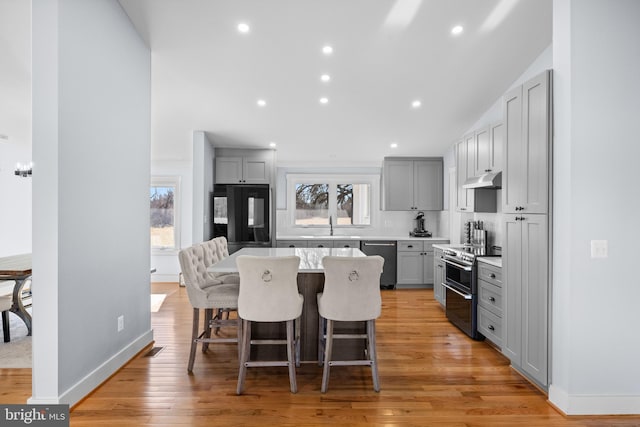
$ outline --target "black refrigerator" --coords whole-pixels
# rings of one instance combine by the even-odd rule
[[[212,198],[213,237],[223,236],[227,238],[230,254],[243,247],[258,247],[271,246],[270,223],[270,207],[269,198],[270,192],[269,185],[247,185],[241,184],[225,185],[219,184],[214,186]]]

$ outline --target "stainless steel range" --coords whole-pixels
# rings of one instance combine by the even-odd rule
[[[446,290],[446,315],[450,322],[456,326],[472,338],[476,340],[483,340],[484,336],[477,331],[477,304],[478,298],[476,274],[476,258],[487,254],[485,246],[466,245],[458,247],[452,247],[444,250],[444,261],[446,265],[444,286]]]

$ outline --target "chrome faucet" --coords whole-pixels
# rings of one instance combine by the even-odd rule
[[[330,231],[330,236],[333,236],[333,230],[332,217],[331,214],[329,219]]]

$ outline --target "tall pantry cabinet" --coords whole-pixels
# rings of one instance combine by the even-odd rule
[[[504,127],[504,158],[502,200],[503,222],[503,266],[505,301],[505,321],[503,351],[515,368],[542,387],[546,389],[549,383],[548,359],[549,337],[549,299],[550,219],[551,181],[550,176],[552,128],[551,101],[551,70],[541,74],[508,92],[503,99]]]

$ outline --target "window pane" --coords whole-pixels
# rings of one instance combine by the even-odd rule
[[[152,248],[175,248],[175,222],[174,201],[175,187],[171,186],[152,186],[150,192],[151,227],[150,231]]]
[[[371,225],[370,210],[370,184],[337,184],[337,225]]]
[[[329,225],[329,184],[296,184],[296,198],[295,221],[295,225]]]

